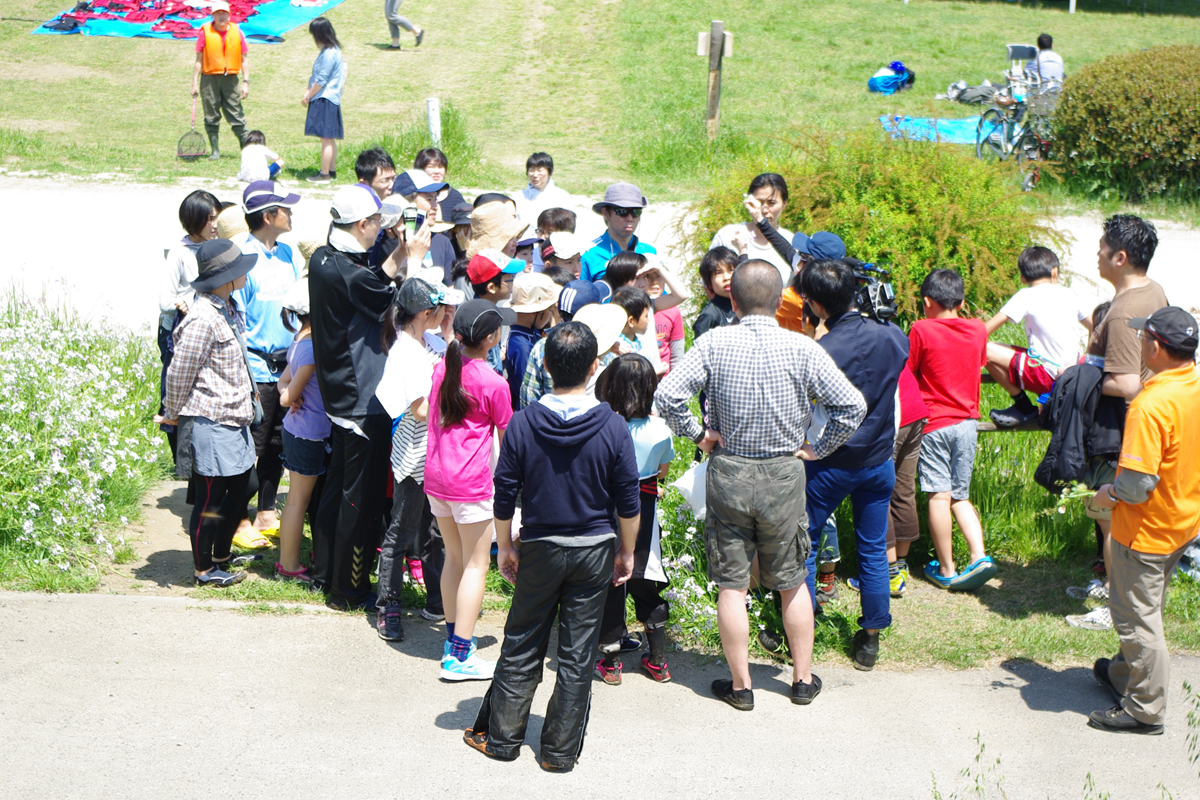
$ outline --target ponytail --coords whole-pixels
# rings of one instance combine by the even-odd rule
[[[462,389],[462,370],[463,364],[462,345],[457,338],[452,338],[448,345],[445,358],[445,371],[438,395],[438,403],[440,418],[440,425],[444,428],[460,424],[471,409],[470,397]]]
[[[393,304],[386,313],[381,334],[382,351],[387,354],[398,339],[400,330],[415,318],[415,315],[408,314],[398,306]]]

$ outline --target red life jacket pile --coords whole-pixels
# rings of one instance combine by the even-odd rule
[[[201,31],[188,21],[206,19],[211,15],[207,9],[200,9],[176,0],[150,0],[146,3],[135,0],[93,0],[89,3],[81,2],[71,11],[60,16],[59,20],[72,20],[82,27],[89,19],[106,20],[120,20],[132,23],[156,23],[150,29],[155,32],[170,32],[175,39],[197,38]],[[230,0],[230,20],[238,24],[258,13],[255,7],[271,0]]]

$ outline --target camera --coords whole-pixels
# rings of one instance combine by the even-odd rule
[[[882,267],[869,263],[862,263],[861,266],[852,264],[852,270],[857,282],[856,295],[856,303],[862,316],[882,322],[888,322],[895,318],[897,314],[894,290],[890,282],[890,271]]]

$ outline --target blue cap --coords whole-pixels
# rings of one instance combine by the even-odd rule
[[[602,296],[598,287],[591,282],[582,280],[575,280],[563,287],[558,300],[558,308],[563,314],[573,317],[578,310],[586,305],[601,303]]]
[[[412,169],[400,173],[396,178],[393,184],[393,193],[406,197],[416,193],[428,193],[439,192],[449,185],[445,182],[436,182],[422,170]]]
[[[842,239],[836,235],[825,231],[820,231],[809,237],[801,233],[795,236],[793,242],[793,247],[799,252],[809,256],[814,260],[831,259],[837,260],[845,257],[846,249]]]

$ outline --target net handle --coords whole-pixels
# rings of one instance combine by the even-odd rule
[[[195,126],[196,104],[196,98],[197,97],[193,96],[193,100],[191,116],[191,127],[194,132]]]

